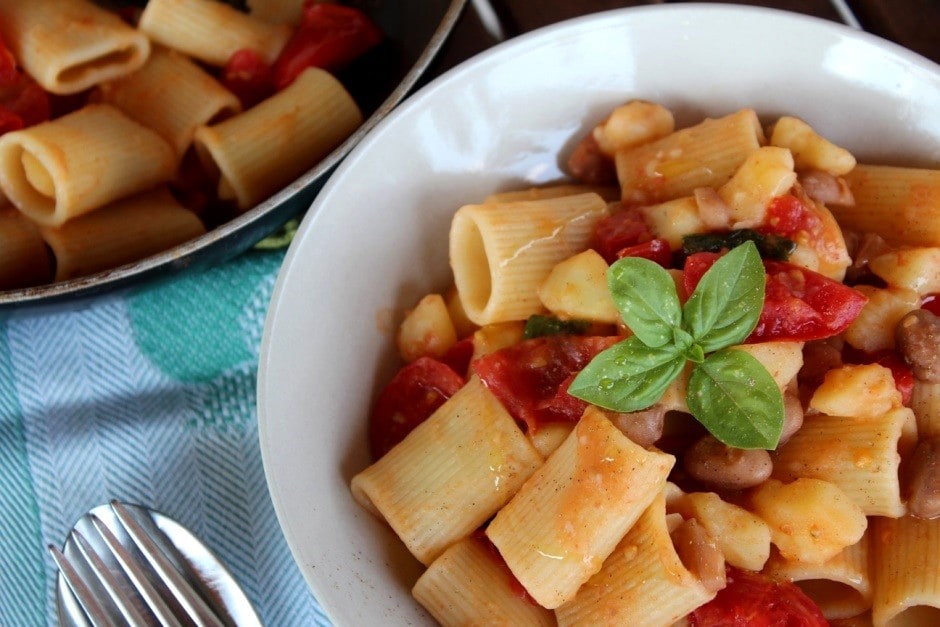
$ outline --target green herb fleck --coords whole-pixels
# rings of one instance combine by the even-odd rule
[[[532,339],[538,337],[553,335],[579,335],[584,333],[589,327],[589,322],[582,320],[564,320],[553,316],[537,315],[532,315],[526,321],[523,334],[524,339]]]
[[[691,413],[720,441],[737,448],[776,448],[783,425],[783,398],[777,384],[761,363],[745,351],[727,348],[744,340],[757,324],[764,301],[765,274],[755,242],[747,240],[720,258],[705,274],[683,308],[680,304],[673,279],[658,265],[642,258],[624,258],[614,263],[608,272],[608,285],[620,313],[634,335],[600,353],[576,377],[567,391],[572,395],[599,406],[622,412],[638,411],[654,404],[691,361],[691,369],[686,398]]]
[[[786,261],[796,248],[795,242],[783,236],[771,233],[761,233],[752,229],[739,229],[723,233],[690,234],[683,238],[683,252],[687,255],[699,252],[720,252],[725,249],[733,249],[750,240],[756,245],[761,257],[779,261]]]
[[[291,218],[274,233],[256,243],[254,248],[258,250],[275,250],[288,247],[297,233],[300,221],[296,218]]]

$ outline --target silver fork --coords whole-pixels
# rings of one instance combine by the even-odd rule
[[[66,626],[116,627],[123,625],[197,626],[201,627],[244,626],[260,627],[261,623],[251,604],[234,578],[214,554],[190,532],[174,520],[150,509],[113,500],[108,504],[96,507],[79,519],[68,536],[62,549],[50,544],[48,548],[58,568],[57,599],[60,624]]]

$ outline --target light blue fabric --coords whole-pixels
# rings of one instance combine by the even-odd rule
[[[67,307],[47,307],[11,313],[0,325],[0,625],[9,627],[55,625],[55,569],[45,547],[49,544],[61,545],[72,524],[86,511],[113,498],[154,507],[185,524],[222,558],[245,589],[266,626],[327,625],[328,621],[308,590],[280,532],[266,486],[260,455],[255,407],[255,381],[263,319],[283,253],[252,251],[226,264],[202,272],[192,271],[165,280]]]

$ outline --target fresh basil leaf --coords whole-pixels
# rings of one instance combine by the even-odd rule
[[[529,317],[526,321],[523,333],[523,339],[532,339],[538,337],[553,335],[580,335],[584,333],[589,326],[589,322],[584,320],[565,320],[552,316],[539,315],[537,314]]]
[[[574,379],[567,390],[569,394],[593,404],[618,412],[629,412],[647,408],[659,400],[669,385],[681,372],[686,362],[685,357],[678,352],[673,344],[654,348],[648,346],[636,336],[631,336],[598,354]]]
[[[607,277],[609,290],[624,322],[643,343],[654,348],[663,346],[673,341],[673,329],[680,324],[682,312],[674,281],[667,271],[654,262],[638,257],[628,257],[616,261],[608,270]]]
[[[720,441],[732,447],[746,449],[775,449],[779,440],[783,426],[784,412],[783,397],[774,379],[758,360],[744,350],[726,349],[710,354],[704,361],[693,368],[689,380],[686,400],[691,413]]]
[[[702,348],[707,353],[741,342],[749,335],[758,322],[764,301],[765,281],[765,270],[755,246],[752,242],[746,242],[718,259],[705,274],[684,306],[683,321],[686,328]]]

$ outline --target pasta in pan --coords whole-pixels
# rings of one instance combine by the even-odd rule
[[[282,189],[340,145],[364,120],[360,108],[335,74],[381,41],[383,35],[365,13],[348,6],[293,1],[241,8],[222,0],[153,0],[141,11],[110,11],[88,0],[0,2],[0,143],[0,210],[11,206],[26,220],[0,219],[0,240],[9,244],[0,257],[0,289],[25,288],[100,272],[153,255],[191,239],[251,208]]]
[[[567,165],[575,181],[533,190],[504,191],[456,209],[450,233],[450,261],[455,285],[405,313],[397,340],[405,364],[377,397],[368,427],[375,463],[352,478],[352,497],[389,524],[427,569],[412,594],[443,626],[476,623],[598,625],[743,624],[758,615],[774,624],[826,625],[829,619],[886,625],[928,625],[940,619],[934,525],[940,518],[940,414],[940,240],[929,194],[938,171],[861,164],[803,120],[784,115],[765,127],[750,108],[676,130],[667,108],[636,100],[616,109],[576,146]],[[475,450],[493,468],[527,459],[526,472],[510,482],[499,481],[500,499],[470,487],[439,496],[430,481],[457,471],[465,445],[429,433],[432,426],[454,418],[457,401],[462,431],[482,427],[494,411],[511,420],[490,431],[491,442],[528,441],[513,455]],[[442,540],[437,506],[444,502],[455,527]],[[433,552],[417,546],[413,538],[436,537]],[[406,530],[394,521],[407,511]]]

